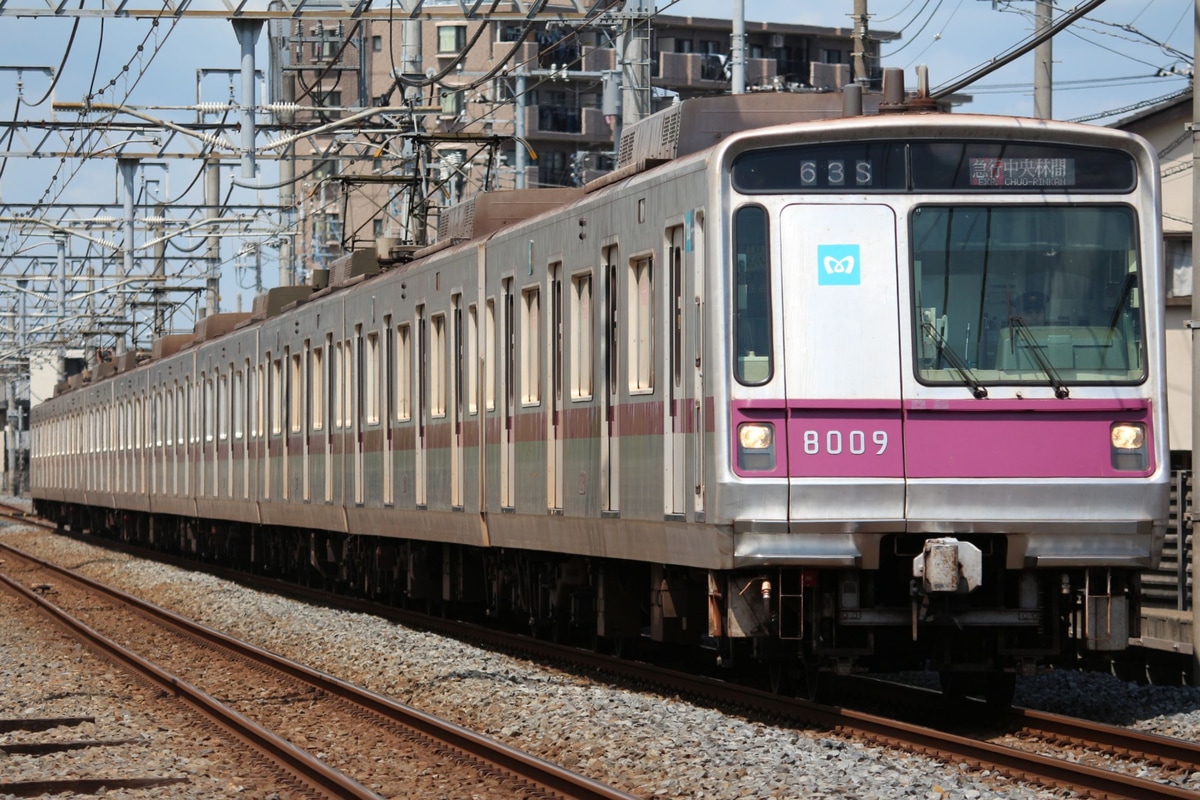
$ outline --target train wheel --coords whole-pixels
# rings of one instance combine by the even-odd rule
[[[944,700],[950,706],[961,704],[968,696],[978,697],[984,700],[991,712],[998,715],[1006,712],[1011,705],[1015,690],[1015,673],[1007,672],[966,672],[946,670],[939,673],[940,682]]]
[[[771,660],[766,663],[767,671],[767,683],[770,692],[777,695],[791,695],[795,693],[795,684],[796,670],[794,664],[780,660]]]
[[[826,703],[830,701],[833,695],[833,687],[834,677],[832,673],[822,670],[818,658],[804,658],[801,662],[804,684],[802,698],[814,703]]]

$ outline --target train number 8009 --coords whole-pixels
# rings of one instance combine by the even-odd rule
[[[825,431],[823,438],[821,432],[814,430],[806,430],[803,434],[803,450],[806,455],[839,455],[846,453],[853,455],[867,455],[869,449],[874,449],[873,455],[882,455],[888,447],[888,435],[886,431],[878,430],[871,432],[852,430],[846,433],[838,430]],[[869,434],[872,447],[868,446],[867,438]]]

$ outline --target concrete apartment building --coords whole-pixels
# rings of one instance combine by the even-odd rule
[[[450,18],[387,22],[334,20],[279,23],[271,28],[277,99],[293,99],[300,109],[293,120],[299,129],[312,128],[346,117],[356,108],[411,106],[412,113],[390,115],[391,129],[375,118],[305,139],[296,146],[294,195],[301,234],[296,249],[301,281],[308,270],[325,268],[342,253],[375,245],[422,244],[435,238],[441,211],[481,190],[579,185],[611,169],[622,118],[618,109],[622,53],[645,53],[637,64],[626,55],[626,74],[649,76],[641,95],[624,94],[650,113],[678,99],[729,92],[730,20],[658,16],[624,36],[615,24],[539,21],[509,20],[484,22]],[[798,91],[812,93],[822,116],[841,107],[836,92],[850,80],[855,44],[851,29],[746,22],[745,79],[747,91]],[[866,59],[878,84],[879,41],[867,40]],[[358,142],[346,146],[352,132]]]

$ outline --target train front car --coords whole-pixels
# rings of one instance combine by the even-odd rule
[[[1157,159],[1141,139],[1111,130],[1028,120],[928,114],[818,123],[743,135],[722,145],[721,185],[712,188],[728,211],[725,239],[729,378],[717,406],[726,409],[727,429],[718,434],[730,470],[718,484],[718,506],[733,525],[736,573],[711,591],[719,611],[709,624],[726,636],[754,640],[758,655],[806,665],[811,689],[817,672],[926,667],[940,671],[946,688],[1007,701],[1015,674],[1074,647],[1103,651],[1124,649],[1136,614],[1135,575],[1156,561],[1167,517],[1168,491],[1161,315],[1163,302]]]

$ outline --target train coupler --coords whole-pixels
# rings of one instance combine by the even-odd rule
[[[913,577],[919,581],[921,591],[927,594],[944,593],[967,594],[982,585],[982,553],[975,545],[948,537],[927,540],[921,553],[913,559]]]

